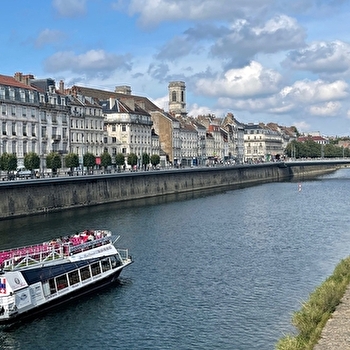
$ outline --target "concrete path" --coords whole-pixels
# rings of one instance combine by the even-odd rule
[[[350,350],[350,287],[349,285],[341,301],[333,315],[328,321],[322,332],[321,337],[318,344],[314,348],[314,350]]]

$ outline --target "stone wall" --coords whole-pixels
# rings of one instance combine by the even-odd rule
[[[36,214],[90,205],[94,205],[179,193],[222,187],[237,186],[288,180],[294,176],[302,177],[310,175],[314,176],[338,169],[337,164],[296,164],[292,166],[287,163],[268,163],[252,166],[247,165],[243,166],[189,169],[178,169],[172,170],[109,174],[34,180],[20,180],[0,183],[0,219]]]

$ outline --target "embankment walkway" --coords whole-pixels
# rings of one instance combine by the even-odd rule
[[[340,303],[322,331],[321,338],[318,343],[314,348],[314,350],[350,350],[350,287],[349,285]]]

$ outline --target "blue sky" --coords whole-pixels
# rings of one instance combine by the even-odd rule
[[[37,78],[54,78],[57,84],[63,78],[66,88],[75,84],[113,91],[116,85],[130,85],[134,94],[148,97],[161,108],[168,109],[168,85],[170,81],[181,80],[186,83],[187,111],[192,116],[209,113],[221,117],[229,112],[234,114],[238,121],[245,123],[272,122],[287,126],[294,125],[302,132],[319,132],[324,135],[335,136],[350,136],[350,102],[349,95],[350,73],[350,2],[344,0],[118,0],[18,0],[14,1],[2,1],[2,19],[0,23],[0,38],[2,45],[0,74],[13,76],[16,71],[33,75]]]

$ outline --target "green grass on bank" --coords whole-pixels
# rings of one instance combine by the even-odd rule
[[[323,329],[327,321],[332,315],[344,294],[350,282],[350,257],[341,261],[336,267],[332,275],[323,282],[314,292],[310,294],[309,299],[303,303],[301,309],[293,314],[292,320],[292,324],[296,327],[297,335],[287,335],[280,339],[276,346],[276,350],[312,350],[320,338]]]

